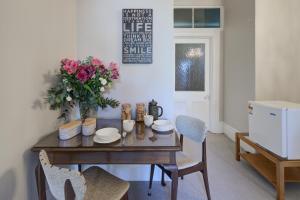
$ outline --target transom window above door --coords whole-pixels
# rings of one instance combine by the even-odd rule
[[[175,8],[174,11],[174,28],[221,28],[221,9],[219,8]]]

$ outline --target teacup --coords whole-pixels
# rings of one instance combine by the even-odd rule
[[[151,115],[144,115],[144,122],[146,126],[150,127],[153,123],[154,117]]]
[[[135,124],[135,121],[133,120],[123,120],[123,130],[126,132],[131,132],[132,131]]]

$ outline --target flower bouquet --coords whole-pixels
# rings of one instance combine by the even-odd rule
[[[91,56],[90,56],[83,60],[62,59],[61,64],[60,73],[57,74],[57,80],[55,86],[48,90],[46,100],[49,104],[51,110],[61,110],[61,114],[59,118],[67,119],[68,115],[73,107],[77,105],[79,106],[81,118],[83,121],[87,118],[90,111],[99,109],[97,107],[105,108],[109,106],[113,108],[120,106],[117,100],[106,97],[104,97],[104,92],[110,88],[111,88],[113,82],[119,78],[119,71],[117,63],[112,62],[107,66],[100,60]]]

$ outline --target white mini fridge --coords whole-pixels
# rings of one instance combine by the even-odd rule
[[[256,143],[281,157],[293,160],[294,159],[300,159],[300,104],[293,103],[289,102],[279,101],[249,101],[249,138]]]

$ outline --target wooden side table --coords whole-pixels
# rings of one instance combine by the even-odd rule
[[[277,155],[265,149],[257,144],[253,142],[247,137],[250,134],[246,133],[236,133],[236,160],[239,161],[241,156],[245,160],[253,167],[263,176],[276,188],[277,192],[277,200],[285,200],[285,182],[300,182],[300,160],[288,160]],[[256,150],[256,153],[252,153],[241,151],[240,144],[241,140]]]

